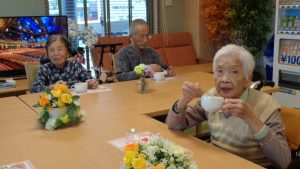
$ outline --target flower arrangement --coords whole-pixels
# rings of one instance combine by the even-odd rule
[[[131,143],[126,145],[124,149],[125,153],[123,160],[124,163],[123,168],[126,169],[198,169],[197,165],[192,158],[191,153],[186,151],[186,150],[179,146],[166,139],[164,139],[158,135],[152,135],[147,142],[135,143]]]
[[[138,66],[135,66],[134,70],[136,74],[140,75],[142,77],[151,76],[153,74],[153,70],[152,70],[151,66],[143,64],[139,64]]]
[[[92,46],[92,45],[97,43],[98,41],[98,37],[97,32],[92,28],[94,27],[89,26],[85,26],[83,30],[79,31],[79,35],[83,37],[85,45],[89,47],[90,49]]]
[[[78,29],[78,26],[75,20],[69,19],[68,22],[68,34],[71,42],[75,39],[79,38],[77,37],[82,37],[85,44],[85,45],[89,47],[89,48],[93,46],[92,45],[97,43],[98,41],[98,35],[96,31],[90,26],[85,26],[82,30]]]
[[[61,84],[56,84],[51,91],[49,88],[45,88],[45,93],[41,95],[37,104],[33,105],[33,107],[41,107],[42,109],[39,113],[38,121],[44,127],[49,130],[55,130],[55,129],[72,125],[78,123],[83,116],[82,112],[80,110],[79,100],[79,96],[77,95],[72,95],[69,90],[67,85]]]
[[[68,19],[68,33],[69,37],[73,38],[77,38],[78,34],[79,36],[78,26],[75,20],[71,19]]]
[[[135,65],[134,72],[140,76],[140,78],[138,82],[138,92],[141,93],[146,93],[148,89],[148,85],[146,80],[145,77],[150,76],[153,74],[153,70],[152,70],[151,66],[143,64],[138,64],[140,65],[136,66]]]

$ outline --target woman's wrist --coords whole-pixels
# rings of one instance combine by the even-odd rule
[[[187,105],[188,105],[189,101],[183,98],[179,100],[178,99],[176,106],[177,104],[177,108],[183,110],[181,109],[186,109]]]
[[[264,123],[262,123],[260,119],[254,114],[252,114],[252,116],[246,119],[247,124],[248,124],[254,133],[256,133],[260,131],[264,125]]]
[[[268,133],[269,131],[269,127],[264,124],[263,126],[258,132],[254,133],[254,137],[256,140],[260,140],[265,137]]]
[[[181,114],[185,112],[186,108],[182,109],[180,109],[178,108],[178,104],[179,100],[177,100],[174,105],[173,109],[176,114]]]

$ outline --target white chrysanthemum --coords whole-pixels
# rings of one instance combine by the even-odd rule
[[[175,156],[179,156],[184,154],[184,150],[180,147],[174,144],[172,144],[171,146],[170,144],[169,150],[169,154],[174,154]]]
[[[159,147],[157,146],[147,146],[144,151],[144,153],[148,155],[150,161],[155,161],[156,159],[155,154],[159,149]]]
[[[77,100],[75,100],[74,103],[76,106],[80,106],[80,102],[79,99]]]
[[[82,110],[80,112],[79,110],[79,114],[81,117],[85,117],[86,115],[86,111]]]
[[[49,118],[45,126],[46,129],[49,130],[54,130],[57,126],[57,119],[53,118]]]
[[[52,99],[51,94],[48,94],[47,96],[48,100],[51,100]]]

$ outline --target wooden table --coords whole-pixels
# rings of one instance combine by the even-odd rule
[[[105,92],[89,94],[85,94],[81,95],[80,101],[83,110],[87,111],[90,117],[95,117],[96,120],[100,115],[103,119],[112,118],[121,118],[126,117],[132,115],[137,115],[142,114],[153,113],[153,115],[157,115],[161,113],[166,114],[166,112],[175,101],[180,98],[182,93],[181,88],[184,81],[188,81],[197,82],[202,86],[204,90],[209,90],[214,84],[212,74],[207,73],[203,72],[194,72],[190,73],[178,74],[174,80],[160,82],[156,82],[151,79],[148,79],[149,84],[150,88],[149,92],[145,94],[140,94],[136,92],[137,86],[137,80],[103,85],[113,90],[110,92]],[[22,100],[30,106],[36,103],[40,94],[31,94],[29,95],[25,95],[19,96]],[[122,113],[125,111],[127,113]]]
[[[26,94],[26,91],[30,90],[29,89],[28,83],[27,79],[19,79],[21,80],[16,80],[16,87],[14,88],[5,88],[1,89],[0,87],[0,97],[14,96],[23,95],[21,94]]]
[[[195,159],[201,169],[209,168],[261,168],[261,167],[248,161],[216,147],[212,145],[197,139],[182,132],[169,130],[166,125],[145,115],[152,115],[165,114],[170,107],[181,95],[181,85],[185,81],[199,82],[205,91],[215,85],[212,74],[201,72],[188,73],[178,74],[176,79],[163,82],[156,82],[149,79],[150,92],[146,94],[138,94],[136,91],[136,85],[137,81],[131,81],[103,85],[113,90],[105,92],[86,94],[82,94],[80,100],[81,108],[86,111],[86,116],[83,121],[79,125],[51,132],[41,128],[36,121],[37,115],[31,106],[37,102],[40,94],[33,94],[23,95],[19,97],[24,102],[13,100],[0,99],[0,105],[1,109],[5,110],[0,120],[0,164],[6,164],[26,160],[30,160],[36,168],[49,169],[58,168],[71,169],[78,168],[93,169],[97,168],[114,169],[119,167],[123,156],[123,152],[109,144],[108,141],[119,138],[124,137],[127,130],[133,127],[141,132],[148,131],[155,134],[159,133],[164,137],[192,151]]]
[[[176,74],[187,73],[192,72],[203,71],[201,72],[213,73],[213,70],[212,63],[203,63],[199,64],[191,65],[183,66],[173,67]]]
[[[216,168],[240,168],[241,166],[246,169],[263,168],[257,165],[214,146],[178,131],[169,130],[166,125],[144,115],[137,115],[137,116],[111,120],[103,120],[98,123],[91,123],[90,119],[86,119],[79,125],[55,131],[47,131],[39,127],[35,120],[35,114],[30,111],[33,111],[19,101],[14,99],[4,100],[0,100],[0,105],[5,105],[9,102],[18,106],[9,106],[5,107],[5,112],[2,116],[0,126],[0,134],[1,138],[0,143],[0,164],[6,164],[26,160],[30,160],[37,169],[51,169],[55,168],[74,169],[93,169],[97,168],[114,169],[119,168],[121,162],[123,157],[123,152],[110,144],[109,141],[120,138],[125,137],[128,129],[134,127],[140,132],[148,131],[155,134],[159,133],[164,137],[192,151],[194,159],[198,164],[200,168]]]

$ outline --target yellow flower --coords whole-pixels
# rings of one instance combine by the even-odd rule
[[[57,107],[61,108],[65,106],[65,102],[64,102],[60,99],[58,99],[57,103]]]
[[[161,164],[159,164],[155,166],[150,169],[165,169],[165,166]]]
[[[126,152],[124,157],[123,160],[127,167],[130,168],[131,168],[132,164],[133,157],[134,159],[136,155],[136,152],[131,151],[127,151],[129,152]]]
[[[65,124],[67,124],[69,121],[70,120],[67,114],[64,114],[64,115],[60,117],[60,120]]]
[[[145,159],[139,156],[140,157],[134,158],[132,160],[132,165],[134,169],[146,169],[147,165]]]
[[[135,73],[139,74],[143,74],[144,73],[144,69],[146,65],[145,64],[141,64],[137,66],[136,65],[134,69]]]
[[[72,95],[69,93],[62,93],[60,97],[61,101],[65,103],[70,104],[72,101]]]
[[[62,92],[68,92],[69,90],[68,91],[68,86],[64,84],[58,84],[54,85],[54,88],[52,89],[56,90],[60,90]]]
[[[58,96],[59,98],[62,92],[61,90],[51,90],[51,92],[53,96],[58,98]]]
[[[45,107],[50,103],[50,101],[47,94],[42,94],[44,95],[40,96],[39,103],[40,106]]]
[[[138,148],[138,144],[136,143],[130,143],[132,144],[127,144],[124,149],[126,151],[124,152],[130,151],[137,152]]]

